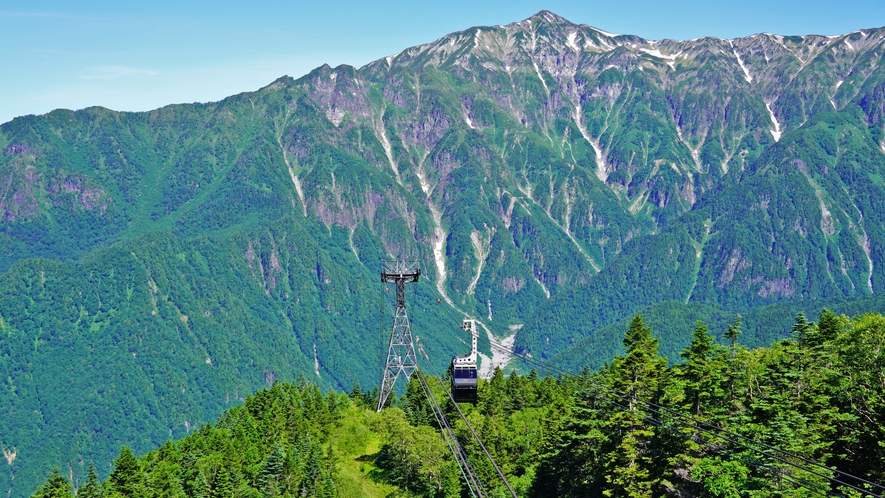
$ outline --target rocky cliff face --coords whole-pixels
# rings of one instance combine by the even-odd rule
[[[486,306],[503,310],[498,316],[510,325],[525,320],[525,314],[505,311],[523,295],[532,303],[565,287],[583,286],[621,254],[626,243],[691,223],[694,235],[684,242],[693,247],[691,284],[670,297],[722,303],[740,308],[782,299],[876,292],[885,284],[877,269],[879,219],[872,205],[858,206],[859,199],[873,197],[882,163],[882,73],[876,69],[882,55],[885,31],[877,28],[834,37],[761,34],[734,40],[714,39],[652,41],[629,35],[615,35],[544,12],[516,24],[470,29],[371,63],[362,69],[322,68],[291,85],[309,95],[313,113],[325,115],[328,131],[307,140],[347,149],[396,181],[424,210],[430,225],[417,240],[437,255],[436,276],[440,292],[459,296],[457,303],[470,313],[486,316]],[[304,137],[290,134],[291,147],[303,147]],[[347,146],[334,137],[359,136]],[[643,282],[625,282],[628,295]],[[472,216],[465,216],[461,206],[471,206]],[[649,276],[668,271],[655,266]]]
[[[879,69],[885,32],[877,28],[834,37],[761,34],[739,39],[653,40],[613,34],[542,11],[528,20],[504,26],[472,28],[370,63],[362,68],[323,66],[297,81],[284,77],[262,90],[194,108],[175,106],[144,114],[118,114],[95,110],[19,119],[4,126],[3,206],[8,245],[20,247],[19,256],[66,256],[60,247],[41,255],[20,245],[19,233],[41,216],[72,209],[96,213],[94,224],[106,224],[105,244],[165,226],[186,237],[236,225],[245,213],[218,214],[218,203],[232,199],[272,213],[294,211],[306,219],[353,232],[365,226],[392,256],[423,254],[438,292],[452,307],[483,318],[499,333],[527,321],[540,303],[567,288],[586,286],[630,245],[645,248],[648,238],[689,222],[694,255],[691,289],[683,289],[674,297],[749,306],[784,298],[874,292],[883,286],[879,216],[861,199],[877,196],[883,159],[883,75]],[[790,234],[814,243],[794,255]],[[765,218],[764,226],[743,226]]]
[[[354,377],[374,379],[376,336],[365,333],[378,298],[356,280],[375,281],[379,257],[421,257],[427,284],[416,293],[428,343],[443,362],[460,344],[441,326],[462,313],[476,317],[497,337],[516,335],[516,347],[537,356],[551,355],[645,306],[666,300],[711,303],[737,312],[777,301],[862,296],[885,291],[885,73],[878,67],[885,53],[885,29],[871,29],[834,37],[761,34],[739,39],[651,40],[609,33],[542,12],[524,21],[504,26],[470,28],[357,68],[324,66],[297,80],[283,77],[263,89],[207,104],[170,106],[147,113],[121,113],[95,108],[19,118],[0,126],[0,269],[6,271],[0,329],[22,341],[6,343],[6,366],[16,387],[2,402],[25,418],[17,392],[26,392],[33,358],[53,359],[37,332],[54,328],[76,343],[108,329],[121,336],[146,313],[162,333],[202,352],[212,341],[244,340],[256,331],[286,357],[285,364],[267,363],[260,374],[233,349],[230,372],[221,359],[211,360],[218,373],[181,374],[183,384],[210,397],[252,390],[268,375],[293,378],[303,365],[311,366],[320,382],[349,388]],[[163,290],[150,278],[122,279],[106,266],[131,254],[141,273],[179,275]],[[184,411],[155,416],[156,427],[181,426]],[[65,296],[56,316],[38,304],[55,294]],[[129,358],[136,347],[116,340],[105,350]],[[92,279],[95,274],[110,275],[102,282],[118,297],[109,300]],[[16,466],[28,461],[25,443],[2,442],[20,449]],[[226,315],[252,327],[226,327]],[[173,281],[187,282],[188,293],[176,292]],[[149,367],[138,377],[153,383]]]

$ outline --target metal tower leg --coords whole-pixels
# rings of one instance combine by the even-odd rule
[[[394,283],[396,287],[396,299],[397,303],[387,358],[382,379],[377,411],[381,411],[394,387],[396,381],[402,372],[408,382],[413,372],[417,369],[417,361],[408,317],[405,306],[405,284],[417,282],[421,272],[417,267],[417,262],[399,260],[395,261],[384,261],[382,267],[382,283]]]

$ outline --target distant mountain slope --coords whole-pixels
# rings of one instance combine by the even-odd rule
[[[4,448],[17,449],[8,473],[0,472],[0,487],[20,496],[46,470],[37,448],[64,448],[79,475],[85,457],[107,462],[109,448],[136,431],[120,423],[76,422],[49,436],[28,413],[54,413],[63,406],[61,394],[42,395],[17,386],[52,386],[49,364],[64,353],[71,364],[137,365],[146,355],[130,347],[139,330],[154,330],[158,341],[133,380],[168,389],[168,367],[188,386],[178,409],[151,414],[138,436],[157,444],[185,419],[196,424],[220,413],[225,395],[264,386],[265,369],[289,380],[301,371],[333,386],[349,386],[355,375],[367,386],[379,373],[377,260],[383,256],[423,258],[423,280],[414,292],[416,330],[441,363],[465,345],[454,326],[462,313],[478,317],[491,335],[513,335],[518,350],[549,358],[640,309],[670,300],[715,305],[734,313],[786,301],[859,298],[885,290],[885,237],[881,201],[885,196],[885,75],[879,67],[885,48],[885,29],[864,30],[836,37],[759,35],[733,40],[648,41],[632,35],[615,35],[544,12],[507,26],[471,28],[357,68],[323,66],[296,80],[284,76],[261,90],[206,104],[170,106],[146,113],[120,113],[98,108],[22,117],[0,126],[0,321],[0,367],[6,375],[0,406],[16,416],[0,434]],[[89,380],[75,391],[94,410],[136,414],[154,404],[153,393],[126,405],[98,369],[82,370]],[[104,449],[70,441],[76,425],[88,441],[101,425],[114,441]],[[214,348],[231,352],[225,367],[204,363]],[[110,341],[100,357],[91,356],[90,340]]]

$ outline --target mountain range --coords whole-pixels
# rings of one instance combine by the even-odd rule
[[[378,282],[381,257],[419,258],[423,279],[407,294],[414,331],[440,367],[469,346],[457,325],[464,314],[480,319],[485,334],[523,354],[573,367],[602,365],[618,351],[620,336],[607,330],[638,312],[652,309],[672,333],[671,359],[688,341],[695,317],[726,323],[741,312],[761,343],[773,340],[797,310],[885,310],[885,176],[885,27],[835,36],[756,35],[735,39],[658,40],[613,34],[542,11],[519,23],[461,31],[356,68],[323,66],[300,78],[282,77],[261,89],[209,103],[170,106],[138,114],[96,108],[17,118],[0,126],[0,403],[0,441],[8,468],[0,473],[0,488],[24,497],[45,475],[49,461],[65,460],[75,480],[92,460],[104,476],[123,442],[140,453],[211,419],[258,388],[302,375],[325,389],[377,384],[389,329],[390,296]],[[484,345],[484,364],[507,358]]]

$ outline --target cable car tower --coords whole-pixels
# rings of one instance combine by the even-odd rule
[[[405,284],[417,282],[421,273],[417,260],[382,260],[381,277],[382,283],[394,283],[396,288],[396,309],[387,358],[383,375],[378,404],[378,413],[383,408],[392,390],[397,379],[401,373],[409,380],[412,374],[418,367],[412,335],[405,305]]]

